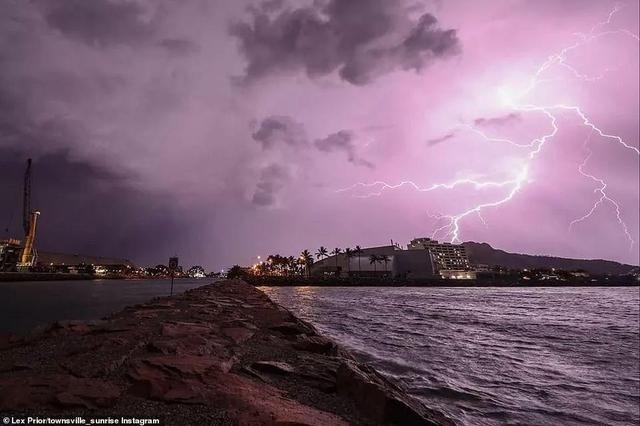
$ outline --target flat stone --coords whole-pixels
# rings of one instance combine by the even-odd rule
[[[296,372],[295,368],[288,364],[284,362],[272,361],[258,361],[251,364],[251,368],[255,369],[255,370],[269,373],[286,374],[292,374]]]
[[[209,369],[214,368],[220,371],[228,371],[232,363],[231,359],[225,360],[217,359],[213,357],[188,355],[180,356],[165,356],[147,357],[141,361],[147,364],[171,372],[176,372],[181,375],[191,375],[198,376],[203,375]]]
[[[147,344],[147,349],[151,352],[161,353],[165,355],[173,354],[180,355],[197,355],[201,356],[208,355],[212,355],[218,358],[224,358],[228,357],[229,351],[227,347],[228,343],[223,339],[216,336],[207,337],[199,336],[186,336],[179,338],[161,338],[153,340]]]
[[[212,332],[213,328],[209,326],[204,324],[184,322],[179,322],[175,323],[165,323],[162,327],[162,332],[161,332],[163,336],[175,337],[189,335],[207,334]]]
[[[292,344],[294,348],[308,352],[319,354],[329,354],[334,355],[336,351],[336,345],[332,341],[321,336],[314,336],[298,335],[296,343]]]
[[[241,344],[250,339],[254,335],[254,331],[241,327],[230,327],[228,328],[224,328],[221,330],[224,335],[232,339],[235,344]]]

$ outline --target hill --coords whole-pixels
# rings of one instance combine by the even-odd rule
[[[546,256],[510,253],[503,250],[493,248],[488,243],[467,242],[463,243],[466,249],[470,262],[474,264],[485,264],[491,266],[500,266],[513,269],[538,268],[544,268],[549,269],[554,268],[566,270],[584,270],[592,274],[606,274],[619,275],[628,274],[639,267],[613,261],[603,260],[595,260],[575,259]]]

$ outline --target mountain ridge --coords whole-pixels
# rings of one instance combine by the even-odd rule
[[[487,243],[482,243],[471,241],[461,243],[466,249],[470,262],[474,264],[485,264],[491,266],[500,266],[512,269],[539,268],[544,268],[549,269],[554,268],[566,270],[584,270],[592,274],[603,274],[622,275],[631,273],[639,267],[618,262],[601,259],[578,259],[566,258],[544,255],[534,255],[515,253],[511,253],[504,250],[494,248]]]

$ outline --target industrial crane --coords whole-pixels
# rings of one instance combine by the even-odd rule
[[[35,264],[36,256],[34,246],[36,232],[37,220],[41,212],[31,209],[31,168],[32,160],[28,158],[24,178],[23,201],[23,226],[25,239],[19,263],[17,264],[18,270],[28,270]]]

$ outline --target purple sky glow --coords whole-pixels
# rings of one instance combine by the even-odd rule
[[[581,258],[605,258],[638,265],[640,241],[639,190],[639,2],[526,0],[462,1],[317,0],[313,1],[97,0],[7,1],[0,6],[0,226],[14,236],[20,233],[20,179],[25,158],[34,157],[34,206],[42,211],[38,248],[46,250],[128,257],[142,264],[164,263],[169,255],[178,254],[185,262],[218,269],[271,253],[294,254],[306,248],[382,245],[391,239],[404,244],[416,236],[430,236],[449,241],[484,241],[508,251]]]

